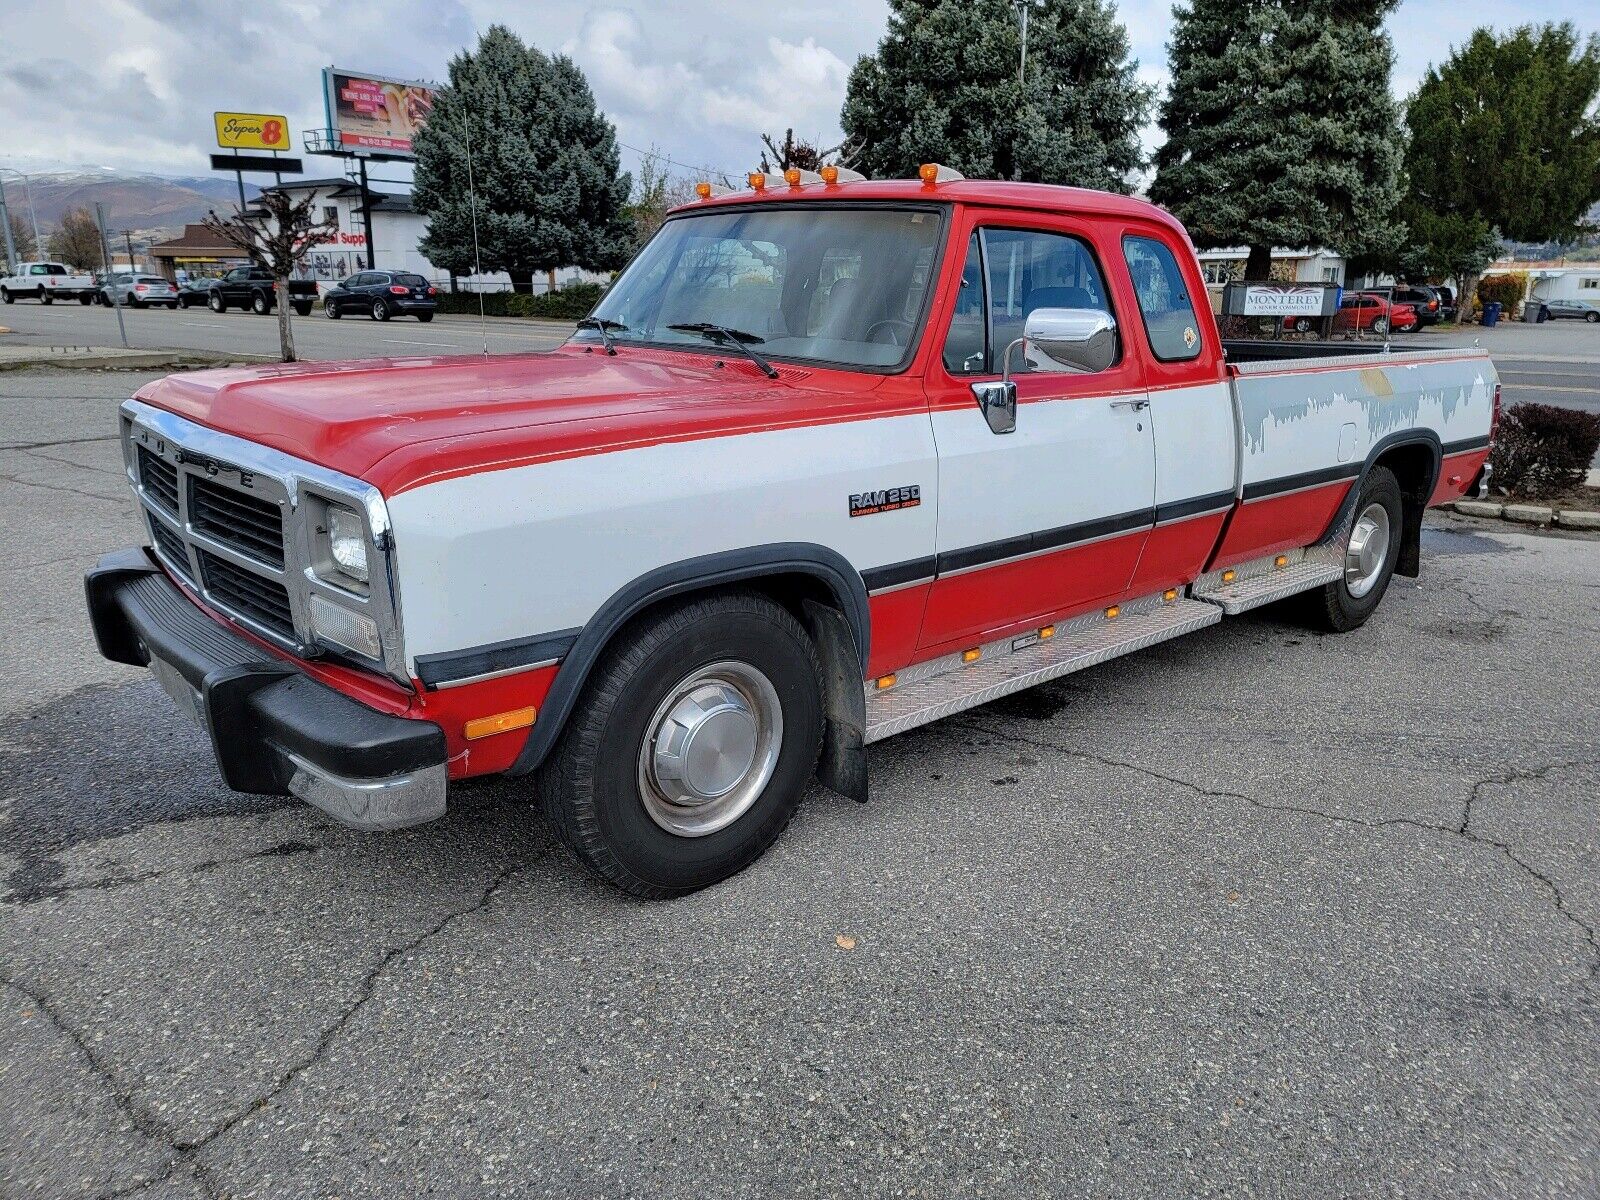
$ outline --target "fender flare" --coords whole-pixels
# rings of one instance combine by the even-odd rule
[[[1341,503],[1320,543],[1329,545],[1346,534],[1354,520],[1356,506],[1369,473],[1383,455],[1394,449],[1411,445],[1422,445],[1430,451],[1432,466],[1414,519],[1406,518],[1402,532],[1401,563],[1409,569],[1396,572],[1415,577],[1420,545],[1420,531],[1422,514],[1437,484],[1442,468],[1443,448],[1441,440],[1432,429],[1412,428],[1391,433],[1378,440],[1369,451],[1345,498]]]
[[[554,746],[598,658],[627,621],[651,605],[673,597],[718,586],[780,574],[804,574],[820,580],[831,592],[849,625],[861,664],[867,663],[870,644],[870,620],[866,587],[858,570],[838,552],[820,544],[788,542],[714,553],[655,568],[626,584],[605,601],[579,632],[563,658],[528,738],[508,774],[519,777],[537,769]]]

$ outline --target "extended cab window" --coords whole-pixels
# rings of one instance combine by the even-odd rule
[[[1175,256],[1164,243],[1148,237],[1130,236],[1123,240],[1124,253],[1153,355],[1162,362],[1179,362],[1195,359],[1201,351],[1198,321]]]
[[[986,228],[977,231],[969,241],[956,308],[946,339],[943,356],[946,368],[956,374],[999,374],[1006,348],[1021,336],[1028,315],[1039,308],[1091,309],[1112,312],[1103,277],[1087,245],[1076,237],[1052,232]],[[1076,368],[1034,355],[1032,362],[1024,362],[1021,353],[1013,353],[1012,372],[1042,371],[1073,372]]]
[[[729,330],[764,356],[869,368],[895,368],[905,363],[924,311],[941,229],[941,216],[935,211],[819,205],[781,209],[742,205],[670,220],[610,288],[592,315],[609,322],[610,337],[721,353],[716,340],[722,336],[673,326],[714,326]],[[581,330],[577,341],[599,336]]]

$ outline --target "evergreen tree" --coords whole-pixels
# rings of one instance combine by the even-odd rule
[[[1143,163],[1138,135],[1152,102],[1152,89],[1138,82],[1125,31],[1110,0],[1042,0],[1029,11],[1026,75],[1019,83],[1020,27],[1011,0],[890,0],[889,26],[875,54],[860,58],[851,73],[840,122],[856,152],[853,165],[871,177],[914,177],[919,163],[937,161],[969,176],[1046,182],[1126,192]]]
[[[1431,67],[1406,108],[1410,138],[1404,163],[1409,187],[1402,210],[1412,235],[1401,262],[1412,271],[1456,278],[1463,308],[1470,306],[1477,279],[1497,249],[1496,231],[1518,241],[1569,241],[1600,194],[1600,121],[1593,109],[1600,92],[1600,37],[1581,44],[1571,24],[1519,28],[1502,37],[1481,28],[1440,67]]]
[[[1159,116],[1168,140],[1156,154],[1157,171],[1149,196],[1183,220],[1198,247],[1248,246],[1247,279],[1268,278],[1271,247],[1330,247],[1350,257],[1369,257],[1392,251],[1403,233],[1396,218],[1402,145],[1397,107],[1389,89],[1394,50],[1381,22],[1400,0],[1194,0],[1175,10],[1174,36],[1168,52],[1173,81]]]
[[[591,270],[610,270],[624,263],[634,245],[634,229],[627,207],[632,180],[620,170],[614,128],[598,110],[585,76],[566,55],[547,56],[498,24],[483,34],[475,51],[463,51],[450,61],[448,85],[438,92],[428,122],[414,140],[417,157],[413,200],[429,223],[420,247],[429,260],[454,273],[505,270],[519,292],[531,291],[532,274],[571,264]],[[474,254],[473,208],[468,194],[475,189],[478,256]]]

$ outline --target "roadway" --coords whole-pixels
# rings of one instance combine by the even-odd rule
[[[1599,539],[1430,517],[1421,580],[1396,580],[1374,621],[1349,636],[1317,636],[1276,610],[1254,614],[873,746],[866,806],[814,789],[771,854],[738,877],[681,902],[641,904],[590,881],[559,853],[522,782],[458,788],[442,821],[396,835],[356,835],[300,803],[226,793],[205,746],[145,673],[97,658],[83,612],[81,571],[136,533],[113,433],[116,404],[149,375],[17,370],[0,376],[0,1030],[6,1050],[0,1124],[0,1194],[49,1197],[519,1196],[1594,1195],[1600,1192],[1600,1009],[1595,1006],[1600,918]]]

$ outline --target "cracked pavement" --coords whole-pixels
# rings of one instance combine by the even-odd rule
[[[0,1195],[26,1197],[1041,1195],[1564,1196],[1600,1194],[1600,738],[1600,539],[1525,534],[1449,516],[1429,518],[1421,580],[1397,580],[1373,622],[1349,636],[1316,636],[1276,609],[1248,616],[873,746],[873,800],[863,807],[816,789],[771,854],[735,880],[673,904],[641,904],[591,882],[558,853],[520,784],[493,782],[456,790],[446,819],[399,835],[357,835],[297,803],[227,794],[193,734],[145,674],[96,659],[81,610],[81,570],[132,535],[114,442],[91,438],[138,376],[9,376],[0,460],[0,1034]]]

